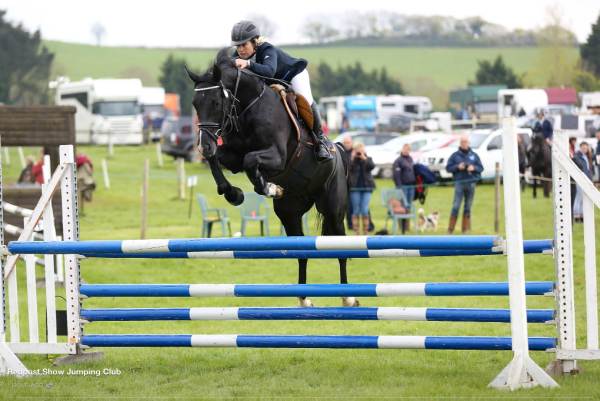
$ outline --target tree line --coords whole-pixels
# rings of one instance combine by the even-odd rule
[[[485,20],[480,17],[471,17],[462,19],[446,16],[407,15],[386,11],[377,12],[346,12],[342,14],[314,15],[306,20],[302,27],[302,33],[312,44],[351,44],[357,46],[377,45],[404,46],[534,46],[542,44],[547,33],[546,27],[536,30],[527,30],[521,29],[509,30],[502,26]],[[578,46],[576,35],[566,28],[561,27],[562,44],[568,46]]]

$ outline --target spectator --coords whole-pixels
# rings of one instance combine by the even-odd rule
[[[460,145],[458,150],[452,154],[448,160],[446,167],[446,171],[453,173],[454,183],[454,197],[448,229],[449,234],[453,233],[456,223],[463,198],[464,198],[464,206],[462,222],[462,232],[465,233],[471,230],[471,208],[474,197],[476,183],[480,178],[483,167],[479,157],[470,147],[470,142],[468,136],[464,135],[460,138]]]
[[[538,119],[534,125],[533,130],[532,130],[535,135],[541,133],[548,143],[551,144],[553,135],[553,128],[552,124],[549,119],[545,118],[544,111],[540,109],[537,114]]]
[[[40,185],[44,183],[43,173],[43,169],[44,149],[42,148],[40,152],[40,157],[38,161],[35,161],[33,156],[26,156],[26,164],[25,168],[21,172],[18,181],[20,183],[31,183],[40,184]]]
[[[26,164],[25,166],[20,173],[18,180],[18,183],[22,184],[27,183],[32,183],[36,182],[36,178],[33,174],[33,166],[35,165],[35,161],[32,156],[27,156],[26,159]]]
[[[346,135],[343,139],[342,143],[346,153],[347,159],[349,161],[350,161],[353,149],[353,141],[351,136],[350,135]]]
[[[400,155],[393,163],[393,177],[396,188],[401,188],[404,194],[406,203],[405,207],[411,211],[412,203],[415,197],[415,193],[416,177],[414,169],[414,162],[410,154],[411,147],[409,143],[403,145]]]
[[[582,142],[580,145],[580,149],[575,154],[573,160],[578,167],[591,181],[592,179],[592,163],[590,150],[589,146],[587,142]],[[575,222],[583,221],[583,196],[582,192],[581,187],[577,185],[577,189],[574,202],[573,209],[573,217]]]
[[[525,178],[524,176],[526,169],[528,161],[527,160],[527,154],[525,146],[523,142],[523,139],[521,135],[517,135],[518,151],[518,161],[519,165],[520,181],[521,191],[523,191],[525,186]]]
[[[574,158],[575,156],[576,150],[576,146],[577,138],[573,137],[569,137],[569,155],[571,159],[575,162]],[[570,183],[571,205],[571,213],[573,216],[573,211],[577,188],[573,180],[571,180]]]
[[[369,204],[372,192],[375,187],[375,183],[371,174],[374,164],[371,158],[366,155],[364,143],[356,143],[353,148],[350,163],[349,173],[350,191],[350,197],[352,208],[352,229],[357,236],[361,233],[359,224],[362,220],[363,229],[362,233],[367,234],[369,231]]]
[[[96,187],[95,181],[93,175],[93,165],[91,159],[87,155],[83,154],[77,154],[76,159],[77,175],[78,191],[81,193],[84,200],[89,202],[92,201],[93,193]]]

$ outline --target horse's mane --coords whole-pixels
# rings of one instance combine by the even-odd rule
[[[234,64],[232,58],[231,47],[224,47],[217,53],[214,64],[220,67],[221,68],[225,68],[227,67],[234,68]]]

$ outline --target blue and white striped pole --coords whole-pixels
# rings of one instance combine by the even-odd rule
[[[53,241],[9,242],[8,251],[13,254],[125,254],[140,253],[195,252],[234,251],[300,250],[368,250],[395,249],[451,249],[470,250],[481,249],[502,250],[502,242],[499,236],[475,236],[467,235],[465,236],[341,236],[230,238],[132,240],[117,241],[113,240],[103,241]]]
[[[363,250],[279,250],[255,251],[219,251],[185,252],[143,253],[95,253],[85,254],[81,256],[90,257],[115,258],[152,258],[229,259],[321,259],[344,258],[385,258],[410,257],[470,256],[485,255],[498,255],[503,254],[502,250],[494,248],[486,249],[385,249]],[[524,253],[537,253],[552,254],[552,240],[533,240],[524,242]]]
[[[482,350],[511,350],[512,342],[511,337],[467,337],[423,336],[318,336],[284,335],[275,336],[261,335],[83,335],[81,345],[92,347],[207,347],[294,348],[396,349]],[[547,337],[529,337],[529,350],[545,351],[556,347],[556,339]]]
[[[429,308],[419,307],[318,307],[312,308],[284,307],[197,307],[195,308],[135,308],[125,309],[121,308],[105,309],[82,309],[80,315],[82,320],[90,322],[95,321],[150,321],[173,320],[179,321],[186,320],[375,320],[420,321],[473,322],[491,322],[510,323],[510,309]],[[554,311],[550,309],[527,310],[527,318],[529,323],[544,323],[551,322],[554,318]]]
[[[401,296],[504,296],[508,295],[508,282],[457,282],[455,283],[399,283],[377,284],[81,284],[80,289],[81,295],[85,297],[349,297],[353,296],[370,297]],[[554,283],[547,281],[543,282],[526,282],[526,295],[544,295],[551,294],[554,290]]]

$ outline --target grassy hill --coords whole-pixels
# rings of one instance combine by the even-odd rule
[[[542,86],[548,75],[541,61],[542,49],[525,47],[511,48],[439,48],[425,47],[421,48],[399,47],[318,47],[302,46],[286,49],[296,56],[307,58],[313,66],[322,61],[335,65],[345,65],[360,61],[367,70],[384,66],[393,77],[399,78],[409,93],[430,96],[437,107],[445,107],[449,90],[465,85],[469,79],[473,79],[477,66],[477,60],[495,58],[498,54],[502,55],[507,64],[520,74],[526,73],[528,83]],[[108,77],[120,78],[131,77],[140,77],[146,85],[157,85],[160,66],[169,53],[185,58],[192,67],[199,70],[205,68],[216,53],[216,49],[185,49],[102,47],[87,45],[50,41],[45,43],[56,56],[53,75],[66,75],[72,79]],[[577,48],[567,48],[566,53],[567,57],[574,62],[578,53]]]

